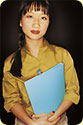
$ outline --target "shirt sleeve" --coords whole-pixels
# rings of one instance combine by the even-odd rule
[[[73,102],[74,104],[78,104],[80,98],[79,91],[80,91],[79,87],[79,83],[76,71],[75,69],[73,60],[69,52],[67,51],[66,50],[63,57],[64,59],[63,58],[64,62],[64,66],[65,78],[65,93],[64,100],[69,100]]]
[[[3,81],[2,86],[3,84],[3,90],[4,104],[4,108],[5,108],[7,112],[11,112],[11,107],[18,102],[21,103],[21,95],[19,91],[17,82],[13,75],[8,71],[10,66],[8,63],[9,62],[5,63],[4,68],[4,73],[3,71],[4,78],[3,76]]]

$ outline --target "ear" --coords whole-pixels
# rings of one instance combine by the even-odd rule
[[[20,19],[20,24],[19,24],[21,28],[22,26],[22,21]]]

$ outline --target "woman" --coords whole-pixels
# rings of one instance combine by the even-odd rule
[[[68,51],[63,48],[59,47],[55,45],[50,45],[44,38],[44,36],[48,28],[49,24],[50,17],[49,10],[49,2],[46,0],[41,0],[43,1],[37,0],[23,0],[23,1],[20,8],[18,18],[18,23],[20,27],[20,31],[19,38],[20,36],[19,48],[16,52],[10,55],[5,61],[4,68],[3,89],[3,94],[5,102],[4,101],[4,106],[7,111],[8,112],[12,112],[16,117],[15,124],[18,125],[25,125],[23,124],[30,125],[67,125],[67,117],[65,112],[73,103],[78,104],[79,100],[79,84],[76,72],[74,66],[73,60],[71,56]],[[38,74],[38,70],[40,67],[41,72],[44,72],[61,62],[64,63],[65,81],[65,90],[66,92],[63,101],[55,113],[54,111],[49,114],[39,114],[35,115],[32,108],[31,104],[24,85],[24,81],[25,81],[37,75]]]

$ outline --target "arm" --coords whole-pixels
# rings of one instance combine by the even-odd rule
[[[53,121],[54,122],[50,122],[47,120],[47,116],[45,117],[44,117],[37,119],[34,120],[29,118],[28,114],[26,112],[22,106],[21,97],[21,96],[18,90],[18,87],[17,87],[15,79],[13,79],[11,75],[8,73],[6,74],[5,75],[3,81],[3,92],[5,103],[4,101],[4,106],[7,111],[8,112],[12,111],[12,113],[27,125],[45,125],[43,124],[48,125],[54,125],[59,119],[59,118]]]
[[[49,114],[42,114],[44,113],[41,114],[33,115],[33,119],[34,118],[40,117],[38,118],[43,117],[47,116],[48,121],[52,122],[53,121],[57,120],[56,124],[60,119],[60,115],[62,115],[73,103],[71,101],[63,100],[63,101],[59,107],[56,111],[57,112],[52,112]]]
[[[32,121],[29,117],[20,103],[16,103],[11,109],[12,113],[18,118],[22,121],[27,125],[31,125],[31,121]]]
[[[73,103],[71,101],[63,100],[63,102],[61,104],[52,117],[48,118],[49,121],[52,121],[59,117],[60,117],[60,115],[64,113]]]
[[[64,52],[63,57],[64,68],[65,76],[65,94],[64,99],[61,104],[57,110],[54,114],[53,116],[48,116],[48,120],[51,121],[57,118],[62,114],[74,103],[74,104],[78,104],[80,96],[79,95],[79,83],[76,72],[74,66],[73,59],[72,59],[70,54],[66,51],[62,51]]]
[[[56,121],[59,121],[60,118],[53,120],[55,121],[49,122],[47,119],[47,115],[45,115],[45,116],[38,119],[33,120],[29,118],[29,117],[23,108],[21,104],[18,103],[14,105],[11,109],[12,113],[22,121],[27,125],[54,125],[58,122]],[[19,110],[18,111],[18,109],[19,109]]]
[[[3,90],[4,104],[4,108],[5,108],[7,112],[11,112],[11,110],[13,114],[21,120],[27,125],[31,125],[31,120],[21,104],[22,104],[21,100],[21,96],[18,89],[16,80],[14,78],[9,72],[5,72],[4,74],[3,83]]]
[[[74,104],[78,104],[79,100],[79,96],[80,98],[79,93],[79,83],[76,71],[75,69],[73,60],[71,56],[68,51],[64,51],[63,58],[64,67],[65,79],[65,94],[63,102],[61,104],[57,110],[54,114],[54,116],[50,117],[49,120],[51,120],[55,119],[62,114],[74,103]]]

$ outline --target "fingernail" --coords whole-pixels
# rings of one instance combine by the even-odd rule
[[[34,113],[32,116],[33,117],[35,117]]]
[[[30,116],[33,117],[32,113]]]
[[[52,111],[52,113],[55,113],[55,111]]]

